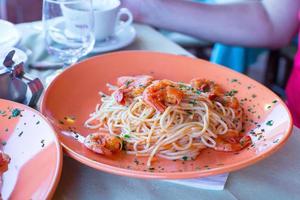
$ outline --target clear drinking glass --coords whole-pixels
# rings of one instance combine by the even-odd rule
[[[57,57],[64,63],[64,67],[70,66],[76,62],[83,56],[89,53],[93,49],[95,41],[94,32],[94,16],[93,9],[92,0],[43,0],[43,24],[45,40],[48,53]]]

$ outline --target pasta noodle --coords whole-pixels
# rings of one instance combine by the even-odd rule
[[[228,145],[224,139],[220,140],[219,136],[225,136],[230,131],[234,131],[239,134],[242,129],[243,111],[240,106],[233,108],[226,103],[221,101],[225,99],[232,99],[233,97],[227,96],[219,101],[210,98],[211,92],[204,92],[193,87],[189,84],[172,82],[170,80],[169,84],[183,94],[183,98],[177,103],[164,102],[165,108],[163,112],[159,112],[156,108],[145,101],[145,94],[148,88],[156,84],[160,81],[156,81],[147,86],[143,85],[143,92],[135,96],[130,95],[125,104],[120,104],[116,99],[116,94],[119,90],[120,86],[109,86],[113,91],[111,96],[100,92],[102,103],[97,105],[95,111],[85,123],[86,128],[96,129],[102,132],[106,132],[110,135],[117,136],[126,142],[126,153],[138,156],[144,156],[148,157],[147,167],[151,166],[151,162],[155,156],[171,160],[179,159],[188,160],[194,160],[203,148],[216,148],[222,140],[221,146]]]

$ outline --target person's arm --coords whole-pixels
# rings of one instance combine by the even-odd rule
[[[299,27],[298,14],[300,7],[300,0],[252,0],[226,4],[209,4],[197,3],[189,1],[179,0],[123,0],[123,4],[133,11],[135,17],[138,22],[146,23],[154,26],[180,32],[210,41],[234,45],[239,45],[257,47],[280,47],[286,45],[292,38]]]

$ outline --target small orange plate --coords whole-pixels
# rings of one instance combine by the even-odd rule
[[[41,114],[34,110],[24,105],[9,101],[0,99],[0,133],[1,149],[12,158],[8,169],[3,175],[3,182],[1,194],[3,199],[51,199],[59,181],[62,167],[62,150],[53,128]]]
[[[41,107],[42,112],[53,124],[59,136],[61,143],[69,155],[80,162],[97,169],[116,174],[140,178],[177,179],[182,178],[204,177],[232,171],[248,166],[268,156],[277,150],[287,141],[292,129],[292,122],[290,114],[286,106],[282,100],[267,88],[246,76],[223,67],[198,59],[181,56],[159,53],[139,51],[123,51],[94,57],[74,65],[61,74],[51,83],[46,92]],[[236,95],[242,103],[247,115],[245,123],[245,132],[251,136],[254,144],[238,153],[229,153],[219,152],[209,149],[202,151],[195,161],[172,161],[160,158],[153,163],[153,168],[147,170],[146,159],[123,153],[114,157],[107,157],[93,153],[87,149],[79,142],[71,137],[61,134],[61,130],[74,130],[85,136],[96,131],[87,129],[83,125],[89,114],[95,110],[96,104],[100,103],[99,91],[108,92],[106,83],[116,84],[116,77],[127,75],[140,75],[142,74],[152,75],[157,79],[167,79],[178,81],[187,82],[196,77],[208,78],[224,86],[228,91],[235,90]]]

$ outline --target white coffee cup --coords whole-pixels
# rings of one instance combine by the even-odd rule
[[[120,0],[93,0],[94,23],[94,27],[95,39],[98,41],[102,41],[107,39],[112,36],[119,31],[120,31],[131,25],[133,21],[133,17],[131,12],[126,8],[121,8],[121,4]],[[80,34],[80,28],[83,23],[88,19],[87,9],[88,4],[81,4],[80,6],[76,5],[77,6],[70,4],[66,4],[61,7],[63,15],[66,19],[66,27],[69,32],[75,34]],[[127,18],[127,21],[122,21],[121,19],[123,16]]]

